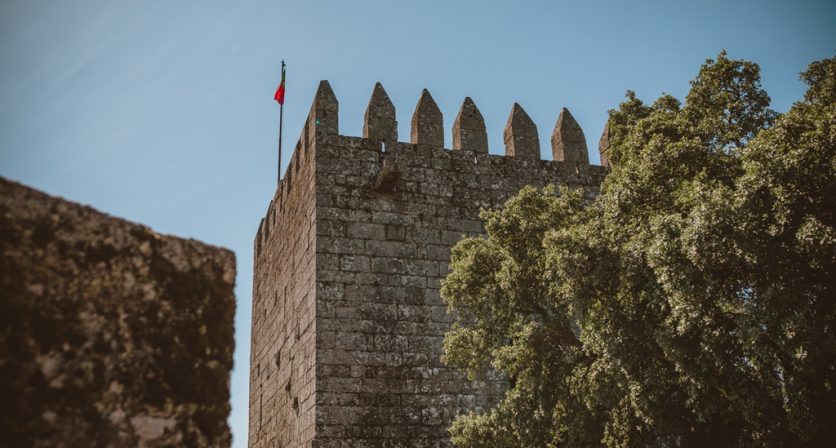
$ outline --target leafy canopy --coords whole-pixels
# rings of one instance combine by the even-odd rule
[[[823,446],[836,440],[836,427],[829,419],[836,414],[836,295],[834,291],[836,168],[836,58],[813,63],[801,77],[810,86],[805,98],[781,116],[769,109],[769,97],[760,85],[758,65],[731,59],[724,52],[702,66],[683,104],[667,94],[647,106],[631,92],[610,117],[612,171],[594,202],[567,188],[524,189],[500,211],[483,211],[487,237],[466,239],[453,248],[451,270],[441,292],[457,320],[445,339],[445,360],[477,378],[492,368],[508,379],[507,394],[491,411],[460,416],[451,429],[454,443],[461,447],[650,446]]]

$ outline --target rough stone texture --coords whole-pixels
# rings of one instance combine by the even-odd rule
[[[364,138],[380,140],[384,142],[397,142],[397,125],[395,108],[379,81],[375,86],[366,111],[364,119],[363,136]]]
[[[601,165],[606,167],[610,167],[611,165],[608,154],[610,147],[610,133],[608,123],[605,126],[599,141],[599,146],[598,146],[600,157]]]
[[[422,144],[393,143],[382,152],[378,141],[320,132],[299,147],[256,236],[252,382],[251,380],[250,447],[450,447],[447,429],[457,413],[488,408],[501,396],[503,381],[492,374],[471,383],[461,372],[441,363],[442,340],[452,321],[439,295],[440,282],[449,270],[450,249],[461,237],[480,235],[484,230],[478,216],[480,208],[499,208],[525,185],[541,187],[552,182],[583,189],[590,198],[597,194],[606,170],[602,167],[520,157],[504,157],[466,149],[452,151]]]
[[[452,149],[457,150],[470,150],[483,153],[488,153],[488,145],[486,128],[483,116],[470,97],[466,97],[454,122],[453,127]]]
[[[568,109],[563,108],[559,116],[552,134],[551,141],[553,156],[553,160],[588,164],[589,162],[587,145],[583,131]]]
[[[411,124],[411,142],[414,144],[420,144],[437,147],[443,147],[443,118],[440,110],[427,89],[424,89],[414,112]]]
[[[513,157],[533,159],[540,159],[540,147],[539,138],[536,126],[529,116],[519,104],[515,102],[503,133],[505,148],[505,155]]]
[[[327,81],[321,81],[315,94],[315,98],[310,111],[307,123],[308,131],[308,135],[313,136],[315,130],[328,133],[336,133],[338,130],[338,102],[330,85]]]
[[[309,447],[314,438],[314,389],[316,376],[315,363],[316,312],[315,255],[316,239],[314,181],[314,145],[326,135],[335,135],[335,128],[319,127],[309,133],[304,131],[265,216],[258,228],[254,251],[255,256],[253,288],[249,420],[249,445],[261,447]],[[316,110],[317,97],[311,110]]]
[[[229,375],[232,368],[235,258],[230,251],[194,241],[161,235],[143,226],[124,221],[0,178],[0,335],[0,393],[3,403],[0,407],[0,445],[16,447],[135,446],[229,446]]]

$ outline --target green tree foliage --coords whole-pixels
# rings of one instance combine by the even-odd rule
[[[628,92],[626,101],[610,114],[613,169],[596,200],[587,202],[578,190],[526,188],[500,211],[483,211],[487,237],[462,240],[453,250],[451,269],[441,292],[457,320],[445,340],[445,360],[478,378],[492,368],[508,379],[508,393],[493,410],[460,416],[451,429],[454,443],[460,447],[645,446],[829,446],[836,438],[836,319],[834,202],[836,198],[836,58],[813,63],[801,78],[810,85],[805,98],[781,116],[768,109],[769,98],[760,86],[758,65],[730,59],[723,53],[703,65],[683,105],[667,94],[648,106]]]

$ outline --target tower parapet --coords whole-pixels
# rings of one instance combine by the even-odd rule
[[[537,127],[520,105],[514,104],[504,134],[505,156],[489,154],[484,119],[472,99],[465,98],[452,128],[452,150],[443,148],[444,137],[442,113],[428,91],[423,91],[411,119],[410,143],[397,142],[396,110],[382,86],[376,83],[366,112],[362,138],[338,134],[338,102],[327,82],[321,82],[306,123],[288,167],[256,235],[250,397],[250,446],[384,446],[450,446],[447,428],[457,413],[489,409],[503,393],[503,381],[491,374],[470,382],[463,373],[441,363],[442,340],[452,321],[439,295],[441,281],[449,272],[450,248],[463,237],[483,234],[479,209],[500,207],[526,185],[560,184],[583,190],[590,198],[596,195],[607,168],[589,165],[583,133],[568,111],[562,112],[552,138],[555,160],[541,160]]]

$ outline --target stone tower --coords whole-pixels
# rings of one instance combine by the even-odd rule
[[[440,362],[443,336],[451,321],[439,296],[440,283],[448,271],[450,249],[461,237],[480,235],[484,230],[478,216],[480,208],[499,208],[525,185],[561,184],[584,189],[590,197],[596,195],[607,169],[589,165],[584,133],[564,108],[552,137],[554,161],[541,160],[537,127],[522,107],[515,103],[504,132],[505,156],[489,155],[484,119],[471,98],[466,98],[454,122],[452,150],[443,148],[443,115],[428,91],[424,90],[411,119],[411,143],[397,142],[396,111],[380,83],[375,86],[366,114],[362,137],[343,136],[338,133],[338,101],[326,80],[319,85],[307,120],[283,178],[259,226],[255,239],[249,429],[250,447],[449,447],[447,428],[457,413],[488,408],[500,396],[502,383],[493,376],[471,382],[462,373]]]

